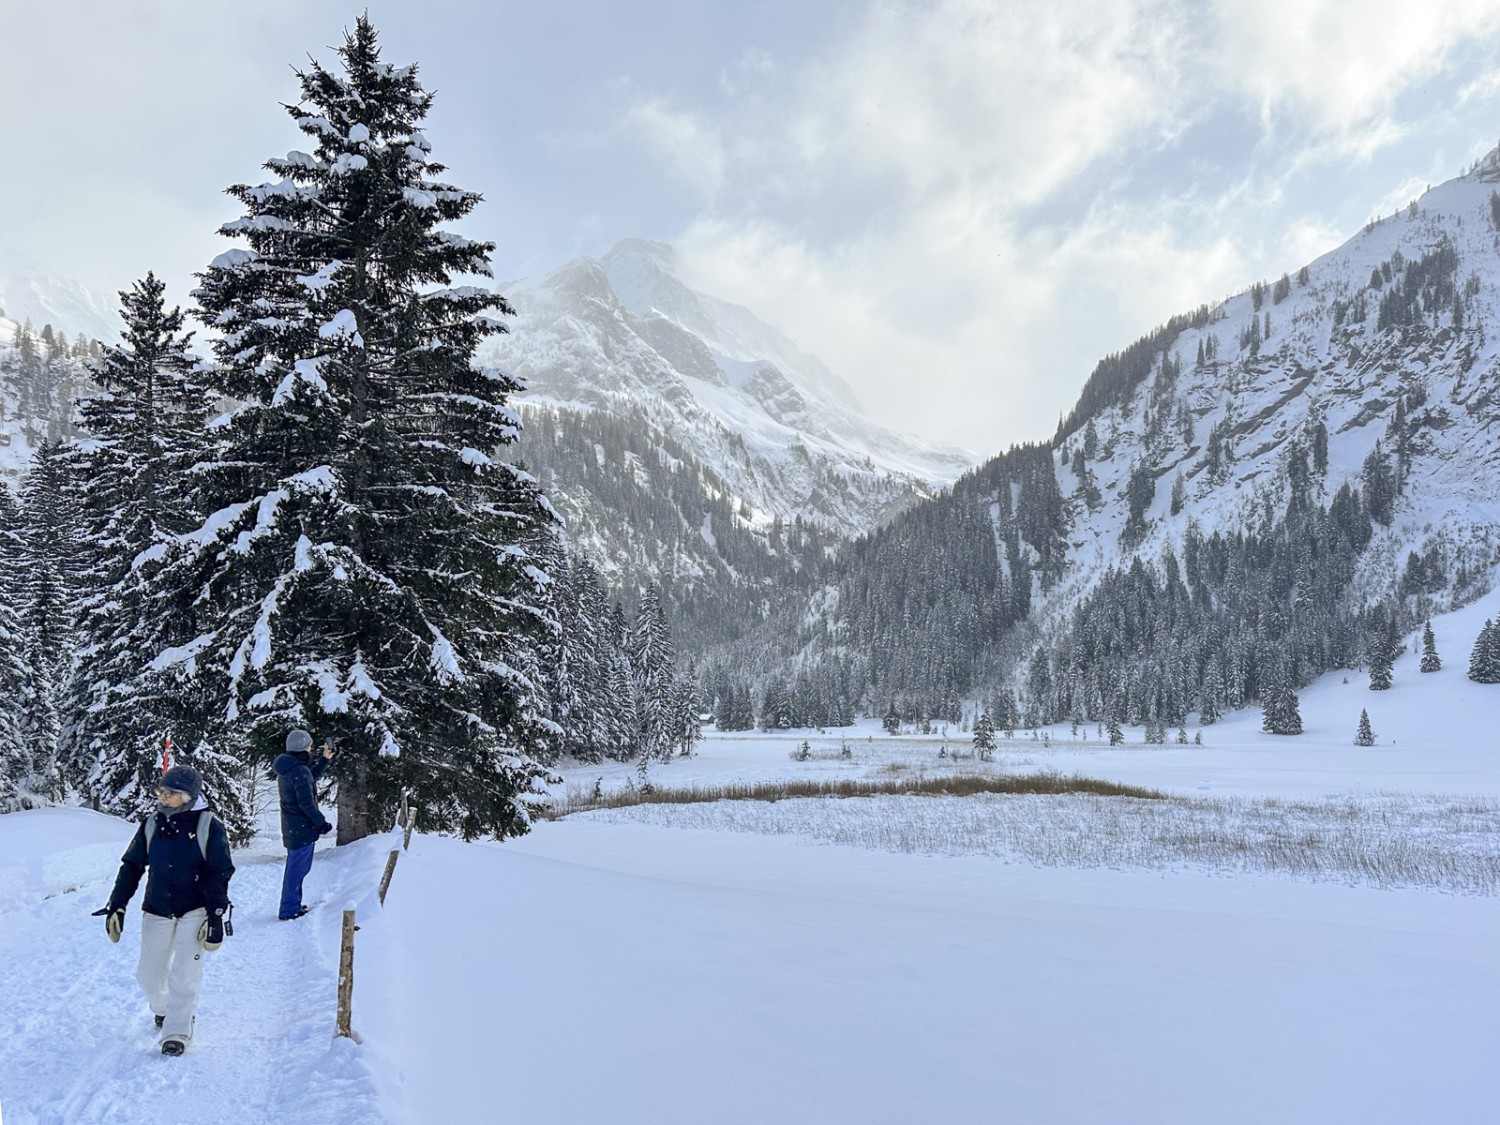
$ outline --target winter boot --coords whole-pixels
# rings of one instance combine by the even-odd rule
[[[154,1015],[154,1022],[155,1026],[158,1030],[162,1028],[164,1024],[165,1016],[163,1015]]]
[[[161,1043],[161,1053],[166,1056],[177,1057],[184,1054],[186,1047],[185,1041],[179,1038],[170,1038]]]
[[[295,914],[279,919],[285,921],[299,919],[310,912],[310,906],[302,905]]]

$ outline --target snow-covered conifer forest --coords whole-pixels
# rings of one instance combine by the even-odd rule
[[[366,16],[327,63],[309,58],[288,93],[290,151],[232,186],[224,250],[192,278],[157,277],[148,261],[116,304],[117,334],[0,307],[0,958],[0,1113],[5,1121],[134,1123],[175,1104],[228,1121],[897,1122],[1481,1121],[1490,1113],[1500,991],[1500,590],[1500,149],[1298,270],[1181,314],[1095,367],[1056,432],[984,459],[876,425],[843,378],[751,312],[692,287],[670,246],[634,238],[516,284],[491,277],[492,244],[457,234],[485,187],[453,185],[423,128],[443,110],[415,65],[393,65]],[[167,760],[195,767],[235,849],[236,934],[208,958],[198,1034],[183,1059],[162,1058],[134,981],[137,905],[117,946],[94,918]],[[338,831],[317,850],[305,922],[276,922],[282,851],[271,761],[299,726],[337,748],[319,794]],[[334,1036],[343,912],[357,915],[353,1036]]]

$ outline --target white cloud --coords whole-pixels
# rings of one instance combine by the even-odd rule
[[[650,99],[638,102],[629,108],[624,117],[624,126],[635,133],[659,155],[681,181],[692,187],[706,203],[714,202],[724,181],[727,154],[717,131],[698,114],[674,109],[661,99]]]
[[[1440,68],[1451,49],[1469,38],[1494,36],[1500,29],[1500,8],[1491,0],[1364,0],[1356,5],[1343,0],[1264,0],[1251,6],[1234,0],[1220,0],[1217,10],[1216,70],[1228,85],[1238,87],[1258,99],[1269,116],[1289,111],[1306,117],[1316,130],[1334,134],[1358,132],[1389,114],[1399,94]]]
[[[1252,6],[1225,0],[1212,10],[1183,0],[1143,0],[1106,4],[945,0],[937,4],[880,4],[799,76],[782,75],[783,100],[769,113],[762,90],[740,111],[695,116],[678,151],[716,154],[717,203],[688,225],[680,245],[706,286],[763,313],[852,380],[874,417],[985,448],[1046,437],[1097,360],[1168,317],[1303,264],[1355,233],[1293,197],[1327,169],[1368,162],[1414,130],[1396,111],[1402,93],[1439,72],[1457,44],[1500,33],[1500,8],[1492,2],[1375,3],[1287,0]],[[1157,161],[1198,123],[1241,119],[1260,131],[1237,174],[1210,187],[1175,153],[1177,178],[1160,174]],[[1148,190],[1131,184],[1134,163],[1158,172]]]

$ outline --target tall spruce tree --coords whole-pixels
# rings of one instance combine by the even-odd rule
[[[1369,661],[1369,690],[1387,690],[1391,688],[1394,655],[1386,637],[1381,633],[1371,639],[1368,657]]]
[[[1477,637],[1471,653],[1471,658],[1468,671],[1468,678],[1479,683],[1500,683],[1500,638],[1493,620],[1487,619]]]
[[[33,765],[28,744],[23,735],[23,718],[33,686],[26,660],[26,645],[19,608],[21,600],[20,576],[24,573],[24,547],[21,508],[6,485],[0,483],[0,812],[14,811],[40,802],[32,790]]]
[[[981,713],[975,724],[973,734],[973,744],[975,752],[980,759],[987,761],[991,759],[996,748],[995,728],[988,711]]]
[[[1420,673],[1426,673],[1436,672],[1442,668],[1442,662],[1436,650],[1435,638],[1430,620],[1424,623],[1423,638],[1423,649],[1420,664]]]
[[[24,662],[30,685],[21,705],[22,754],[31,762],[30,791],[44,801],[60,800],[66,787],[58,758],[63,695],[73,661],[75,638],[74,585],[77,577],[76,556],[78,530],[67,487],[64,446],[48,440],[37,450],[21,492],[23,528],[17,587]]]
[[[1300,735],[1303,731],[1298,698],[1294,689],[1289,671],[1284,665],[1278,672],[1272,686],[1267,692],[1263,701],[1263,731],[1279,735]]]
[[[672,756],[680,725],[677,708],[674,704],[674,686],[676,679],[675,651],[657,587],[653,584],[643,592],[631,640],[630,661],[635,692],[639,747],[642,758],[666,760]]]
[[[1374,746],[1375,741],[1375,735],[1366,709],[1362,709],[1354,741],[1356,745],[1366,747]]]
[[[101,392],[80,402],[79,414],[92,439],[70,448],[62,458],[80,532],[77,550],[78,656],[64,699],[59,752],[70,787],[93,808],[132,817],[150,806],[165,740],[174,741],[176,761],[199,769],[207,794],[237,840],[253,832],[236,760],[201,741],[186,714],[178,675],[152,667],[155,655],[194,638],[195,617],[159,579],[171,541],[195,523],[189,472],[202,450],[210,404],[179,308],[166,308],[163,284],[150,273],[121,294],[122,344],[107,348],[91,373]]]
[[[544,577],[526,547],[553,515],[531,477],[493,456],[519,436],[520,422],[506,400],[521,387],[510,375],[473,365],[477,345],[506,327],[493,316],[513,310],[488,287],[452,284],[458,275],[490,276],[491,243],[471,241],[441,228],[471,212],[481,197],[443,182],[419,126],[433,103],[413,67],[382,63],[373,26],[362,16],[339,49],[342,74],[312,62],[299,73],[300,102],[287,108],[313,150],[267,161],[273,182],[229,188],[246,212],[220,232],[249,244],[218,256],[196,290],[204,321],[221,331],[212,390],[241,404],[214,426],[214,456],[203,466],[205,523],[184,537],[176,567],[205,617],[184,667],[200,683],[220,740],[232,733],[258,758],[271,758],[292,726],[335,740],[339,843],[351,842],[390,822],[403,790],[410,791],[418,827],[502,838],[527,831],[545,773],[533,756],[545,735],[534,653],[556,627],[540,604]]]

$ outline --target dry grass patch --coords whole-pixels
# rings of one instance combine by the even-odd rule
[[[633,786],[605,793],[572,789],[545,814],[550,820],[577,813],[650,804],[700,804],[727,801],[773,802],[803,798],[845,798],[891,796],[1060,795],[1079,794],[1103,797],[1126,797],[1150,800],[1166,800],[1166,795],[1156,790],[1079,776],[1050,773],[865,778],[799,779],[705,787],[658,788],[644,789]],[[896,773],[889,765],[881,772]]]

